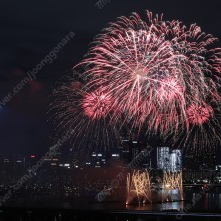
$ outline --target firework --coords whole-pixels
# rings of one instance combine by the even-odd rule
[[[137,198],[138,203],[141,203],[152,202],[151,195],[151,191],[150,187],[151,187],[149,175],[148,171],[142,172],[138,170],[139,171],[133,171],[133,173],[132,177],[130,173],[128,173],[127,178],[127,195],[126,204],[129,204],[133,202],[135,198],[136,200]]]
[[[214,140],[220,141],[219,123],[219,114],[215,114],[214,107],[219,106],[220,98],[219,92],[221,76],[221,48],[213,48],[213,43],[218,39],[206,34],[195,24],[187,28],[181,21],[164,21],[162,16],[153,16],[151,12],[147,12],[147,19],[143,21],[138,14],[134,13],[129,17],[121,17],[114,23],[110,23],[109,27],[105,28],[101,34],[96,37],[85,59],[73,68],[83,70],[81,76],[85,84],[76,90],[76,84],[73,78],[58,88],[55,94],[56,98],[52,106],[56,117],[60,122],[59,126],[72,128],[77,131],[74,140],[89,140],[95,135],[97,142],[101,138],[108,140],[110,129],[105,128],[120,128],[124,126],[133,131],[145,128],[146,133],[159,134],[166,138],[173,136],[174,143],[180,139],[182,145],[191,141],[190,137],[205,139],[212,134]]]
[[[150,177],[150,171],[145,170],[145,171],[134,170],[132,175],[128,172],[127,179],[127,191],[126,204],[137,203],[141,204],[146,203],[159,202],[163,202],[177,200],[183,200],[183,192],[182,177],[182,173],[178,172],[177,173],[175,172],[167,171],[163,173],[163,182],[160,181],[156,186],[156,184],[151,182],[151,179],[159,179],[159,177]]]
[[[197,125],[201,125],[209,120],[210,116],[211,118],[213,114],[213,110],[212,107],[206,104],[205,107],[193,104],[194,105],[190,105],[187,109],[187,113],[188,121],[192,124]]]
[[[56,87],[56,89],[52,97],[53,101],[50,106],[50,113],[51,117],[58,123],[56,128],[59,135],[64,133],[69,130],[73,130],[72,136],[70,141],[75,150],[82,150],[87,147],[88,152],[103,150],[108,150],[111,146],[116,145],[118,135],[115,126],[109,123],[108,114],[108,105],[111,101],[111,97],[104,95],[106,94],[98,89],[94,91],[90,91],[85,88],[83,83],[77,81],[73,78],[69,78]]]
[[[187,153],[201,156],[200,155],[204,154],[209,151],[213,153],[220,143],[221,139],[221,129],[220,124],[221,120],[220,109],[217,105],[212,108],[210,105],[204,103],[200,105],[190,105],[187,109],[187,119],[189,122],[189,128],[184,130],[180,129],[176,135],[172,134],[172,137],[167,137],[167,141],[169,145],[176,147],[182,148]]]
[[[176,191],[176,195],[177,195],[179,200],[183,200],[183,192],[182,177],[182,173],[176,173],[168,171],[166,172],[164,172],[164,174],[162,186],[163,191],[162,192],[162,202],[168,201],[172,201],[174,200],[173,198],[174,196],[173,191]]]
[[[216,39],[209,35],[204,34],[198,26],[192,24],[188,29],[180,21],[163,21],[162,16],[153,18],[152,13],[148,12],[148,18],[146,22],[140,18],[138,14],[134,13],[130,18],[120,17],[116,23],[111,23],[96,39],[93,46],[90,50],[87,58],[79,65],[84,65],[88,67],[89,71],[85,71],[84,75],[90,78],[87,87],[95,86],[104,90],[113,97],[113,102],[110,107],[113,112],[113,118],[117,119],[124,118],[126,122],[131,121],[133,126],[139,127],[144,126],[149,130],[159,131],[164,134],[172,130],[178,131],[179,127],[188,128],[191,122],[188,120],[191,109],[190,105],[198,105],[209,100],[217,103],[220,98],[218,91],[221,68],[220,49],[213,49],[211,45]]]
[[[98,90],[88,93],[87,92],[84,96],[82,104],[84,111],[85,114],[90,118],[94,120],[96,119],[105,118],[109,112],[112,101],[110,96],[102,92],[101,90],[97,89]]]

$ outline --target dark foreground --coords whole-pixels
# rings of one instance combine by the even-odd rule
[[[125,205],[125,198],[121,201],[106,201],[98,202],[94,200],[96,194],[93,192],[92,196],[72,198],[70,197],[63,197],[42,196],[30,194],[26,195],[19,194],[12,197],[0,208],[0,221],[76,221],[92,221],[145,221],[158,220],[156,221],[166,220],[170,221],[177,220],[212,221],[221,220],[221,194],[220,190],[213,190],[212,192],[204,193],[199,200],[194,200],[194,196],[201,191],[189,190],[185,190],[185,201],[178,201],[162,203],[156,203],[141,205]],[[122,198],[118,195],[117,193],[118,198]]]
[[[191,220],[198,221],[196,220],[205,221],[221,220],[221,214],[215,212],[213,213],[182,213],[174,211],[149,212],[147,211],[106,211],[84,210],[69,210],[47,209],[34,209],[8,208],[0,210],[0,220],[3,221],[64,221],[92,221],[90,220],[97,221],[149,221],[153,220],[162,221],[166,220],[170,221],[177,220]]]

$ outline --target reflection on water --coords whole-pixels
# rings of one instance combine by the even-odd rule
[[[184,206],[184,202],[182,201],[178,202],[173,202],[159,203],[151,204],[135,205],[126,205],[126,209],[129,210],[140,210],[153,211],[157,211],[170,210],[183,211]]]
[[[221,191],[216,191],[208,193],[202,194],[201,197],[197,199],[196,197],[199,196],[200,192],[189,191],[185,191],[184,197],[185,201],[179,201],[160,203],[156,203],[140,205],[126,205],[124,198],[117,201],[107,202],[99,202],[91,201],[89,202],[88,198],[80,198],[76,199],[70,198],[66,198],[60,199],[62,198],[41,197],[37,197],[33,198],[33,197],[27,198],[29,197],[23,198],[21,197],[12,199],[8,202],[6,206],[20,207],[45,208],[75,209],[98,210],[122,210],[120,211],[136,210],[157,211],[161,211],[172,210],[188,212],[189,211],[203,211],[205,212],[221,210]]]
[[[203,199],[203,201],[202,205],[204,209],[221,209],[221,193],[206,193],[206,195]],[[192,195],[196,195],[195,193]]]

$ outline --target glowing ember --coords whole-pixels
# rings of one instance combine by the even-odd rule
[[[210,117],[211,117],[213,113],[213,109],[209,105],[205,105],[205,107],[193,104],[189,106],[187,110],[187,114],[188,120],[191,124],[200,125],[208,121]]]
[[[220,49],[211,49],[211,45],[216,39],[209,35],[204,34],[198,26],[192,25],[188,28],[178,21],[164,22],[161,17],[157,16],[153,18],[152,13],[148,12],[148,20],[144,21],[135,13],[129,17],[120,17],[116,23],[112,23],[105,31],[97,37],[94,45],[90,50],[86,59],[79,64],[88,67],[84,74],[91,79],[86,85],[100,88],[112,94],[112,103],[111,107],[114,118],[120,119],[122,116],[130,121],[134,127],[142,127],[144,124],[148,131],[159,131],[164,134],[172,130],[176,132],[180,126],[184,128],[188,126],[186,108],[189,103],[194,103],[205,102],[208,98],[216,104],[220,98],[218,92],[221,69],[220,54]]]
[[[134,171],[132,176],[131,178],[130,173],[128,174],[127,179],[127,199],[126,204],[129,204],[135,200],[133,199],[137,199],[138,203],[141,203],[152,202],[151,195],[150,182],[149,175],[148,171],[142,172],[138,170],[139,171]]]
[[[83,104],[82,104],[85,114],[92,119],[97,119],[104,118],[108,113],[110,109],[111,101],[111,97],[108,95],[98,90],[95,91],[90,93],[86,93],[86,94],[83,99]]]

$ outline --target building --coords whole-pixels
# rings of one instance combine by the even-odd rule
[[[24,175],[26,166],[26,160],[24,156],[25,155],[17,154],[7,154],[5,155],[1,154],[0,157],[0,185],[8,185],[13,183],[17,181],[20,177]]]
[[[121,150],[119,152],[121,161],[126,164],[129,164],[140,155],[141,156],[142,156],[142,152],[145,157],[140,160],[140,164],[136,166],[139,168],[143,168],[147,169],[151,168],[151,154],[147,156],[146,157],[145,152],[148,146],[149,146],[147,142],[146,141],[136,140],[131,138],[125,137],[121,137],[121,144],[120,148],[117,149]]]
[[[157,147],[157,169],[160,169],[164,171],[168,171],[177,172],[182,170],[182,157],[181,150],[178,150],[178,149],[170,151],[170,148],[168,147]]]
[[[177,150],[172,150],[171,155],[170,153],[171,167],[171,171],[174,172],[181,171],[182,169],[182,157],[181,150],[175,149]]]
[[[130,140],[127,138],[121,137],[121,142],[120,155],[120,159],[125,163],[131,162],[129,161],[131,160],[130,157],[131,157],[130,154],[131,154],[130,151]]]
[[[170,163],[170,158],[169,147],[157,147],[157,169],[162,169],[164,171],[168,171],[170,170],[170,166],[172,165],[170,165],[171,161]]]

